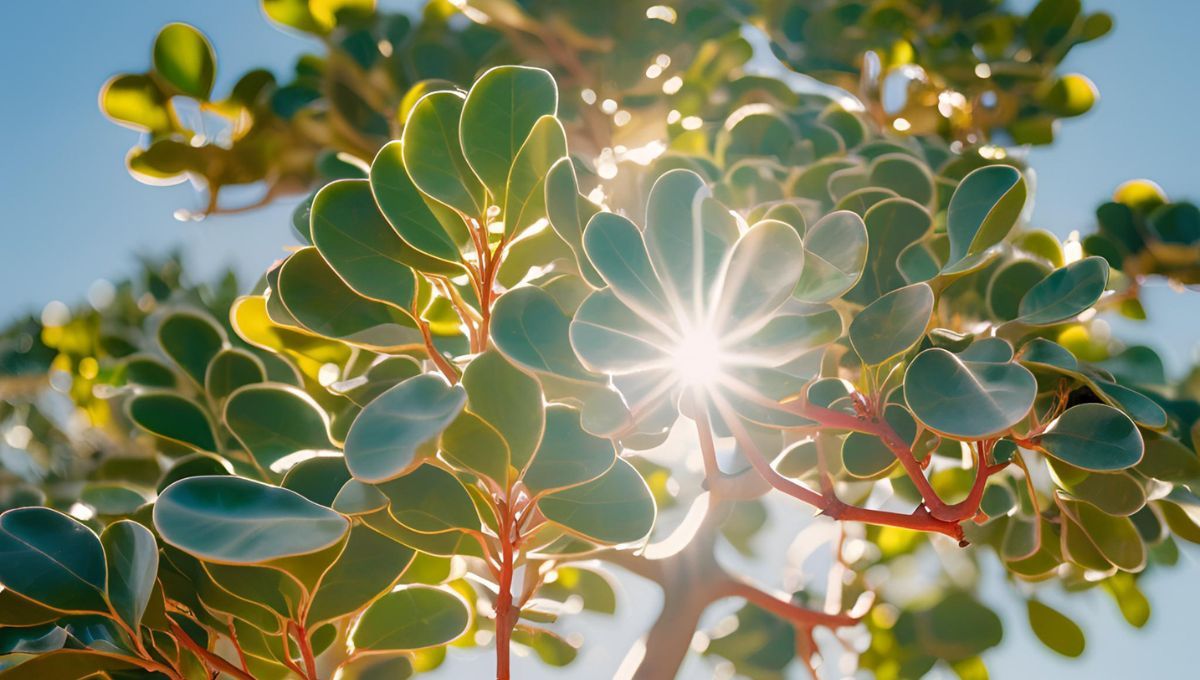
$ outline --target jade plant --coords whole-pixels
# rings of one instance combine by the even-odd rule
[[[104,437],[126,444],[59,471],[52,494],[25,478],[0,519],[0,677],[400,678],[454,664],[468,647],[494,649],[497,679],[522,675],[513,649],[565,667],[581,653],[572,612],[633,609],[615,579],[645,578],[664,593],[659,617],[618,665],[572,669],[583,677],[677,678],[685,663],[725,664],[746,677],[781,677],[795,664],[815,675],[852,667],[882,678],[920,677],[937,668],[984,678],[986,651],[1002,642],[1004,622],[976,596],[986,567],[999,567],[1037,637],[1058,655],[1079,656],[1087,645],[1083,627],[1044,600],[1044,589],[1107,593],[1131,626],[1145,625],[1151,610],[1137,580],[1178,560],[1177,540],[1200,542],[1196,389],[1170,383],[1154,350],[1111,339],[1100,315],[1128,309],[1142,277],[1168,273],[1139,254],[1185,229],[1188,214],[1129,187],[1100,211],[1101,231],[1078,245],[1033,226],[1028,213],[1033,183],[999,143],[1002,130],[1083,111],[1058,105],[1056,66],[1070,47],[1106,32],[1106,17],[1047,0],[1023,17],[990,2],[958,15],[934,3],[892,3],[870,10],[853,3],[633,4],[610,16],[559,3],[461,2],[430,2],[419,21],[375,13],[372,2],[264,2],[271,20],[321,37],[329,56],[302,58],[295,83],[279,86],[263,71],[246,75],[226,100],[211,97],[215,59],[199,31],[176,23],[156,37],[151,71],[110,81],[100,101],[108,115],[150,133],[129,167],[143,176],[203,178],[207,214],[237,209],[217,202],[223,185],[264,182],[264,202],[303,192],[292,226],[299,240],[241,297],[153,293],[155,301],[25,320],[4,335],[5,444],[19,450],[54,447],[47,431],[30,429],[25,385],[64,394]],[[982,97],[979,64],[988,64],[1019,117],[994,118],[926,105],[907,130],[863,91],[863,109],[838,96],[794,91],[778,78],[745,75],[748,27],[764,27],[783,61],[837,83],[849,71],[920,66],[935,86]],[[733,559],[761,559],[766,528],[794,535],[789,573],[765,584],[746,577]],[[801,44],[832,22],[858,37],[846,55]],[[202,139],[182,121],[190,107],[231,120],[229,132]],[[126,344],[64,341],[74,329],[119,328]],[[709,627],[705,612],[739,602],[733,617]]]

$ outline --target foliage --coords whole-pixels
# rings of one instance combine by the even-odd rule
[[[975,594],[985,564],[1001,566],[1037,637],[1059,654],[1077,657],[1087,645],[1081,627],[1031,593],[1105,591],[1134,627],[1150,615],[1138,578],[1177,559],[1176,540],[1200,542],[1196,389],[1170,385],[1154,351],[1108,339],[1096,315],[1135,302],[1140,276],[1177,272],[1135,263],[1151,239],[1113,255],[1111,222],[1083,243],[1089,257],[1028,222],[1028,173],[988,140],[1017,132],[1087,108],[1054,100],[1065,50],[1107,30],[1103,15],[1082,15],[1076,3],[1044,0],[1026,17],[987,1],[953,14],[938,3],[886,3],[868,12],[854,3],[686,3],[599,13],[580,4],[484,2],[429,3],[419,21],[374,13],[372,3],[265,1],[268,18],[323,39],[329,55],[302,59],[293,84],[251,71],[224,100],[212,99],[216,57],[196,29],[172,24],[156,38],[151,71],[112,79],[101,97],[107,114],[150,134],[130,158],[131,171],[159,178],[203,177],[211,214],[223,185],[265,182],[266,198],[311,190],[293,224],[301,241],[245,295],[185,285],[172,262],[140,284],[121,284],[112,303],[20,322],[4,335],[5,439],[31,459],[60,447],[63,465],[27,475],[6,494],[0,529],[0,677],[333,677],[404,677],[439,666],[457,648],[495,643],[498,677],[508,678],[510,647],[523,646],[549,665],[569,665],[579,653],[567,613],[616,611],[613,566],[661,586],[665,607],[627,667],[633,678],[674,677],[709,604],[731,596],[747,603],[704,649],[749,677],[780,677],[796,661],[814,670],[825,656],[813,628],[830,628],[877,678],[919,677],[939,665],[970,678],[987,673],[981,655],[1002,641],[1004,624]],[[940,111],[920,93],[908,135],[864,93],[865,111],[827,94],[796,91],[775,78],[745,75],[744,24],[767,26],[788,64],[836,82],[856,68],[921,66],[934,89],[980,98],[977,68],[986,54],[1005,116]],[[717,556],[726,544],[749,556],[768,520],[793,527],[803,548],[829,555],[828,590],[790,581],[781,595],[732,571]],[[47,383],[88,416],[92,433],[120,444],[88,466],[82,443],[40,423],[36,401]],[[189,106],[230,121],[229,133],[198,140],[179,114]],[[1135,225],[1167,224],[1142,190],[1117,195]],[[856,41],[797,44],[833,20]],[[683,447],[702,467],[702,479],[668,453]],[[956,550],[953,573],[932,558]]]

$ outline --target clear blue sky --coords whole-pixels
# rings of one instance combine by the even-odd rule
[[[184,21],[202,28],[215,44],[219,57],[217,91],[227,90],[238,73],[259,65],[284,73],[307,43],[267,25],[253,0],[110,0],[103,2],[40,0],[12,4],[0,25],[0,123],[5,131],[0,176],[0,320],[40,309],[49,300],[77,301],[98,277],[118,278],[132,269],[134,252],[155,253],[180,244],[197,271],[207,274],[232,261],[248,279],[263,271],[290,241],[287,204],[246,215],[183,224],[171,218],[175,208],[199,207],[191,187],[151,188],[128,177],[122,161],[137,134],[105,121],[96,105],[99,86],[116,71],[145,69],[153,34],[167,21]],[[1195,162],[1200,158],[1200,133],[1195,122],[1200,100],[1193,63],[1200,4],[1189,0],[1084,0],[1088,9],[1106,9],[1117,15],[1116,33],[1073,54],[1067,67],[1091,76],[1103,95],[1097,108],[1081,120],[1065,122],[1055,147],[1030,153],[1038,184],[1036,223],[1061,235],[1091,227],[1093,207],[1126,178],[1147,177],[1160,183],[1173,198],[1200,198]],[[1200,552],[1189,550],[1175,571],[1150,576],[1145,584],[1156,611],[1145,630],[1129,631],[1107,598],[1071,599],[1067,608],[1089,632],[1088,649],[1081,661],[1066,663],[1040,649],[1021,621],[1023,611],[989,587],[990,601],[1007,614],[1006,643],[988,656],[993,678],[1142,677],[1150,668],[1169,677],[1186,675],[1193,666]],[[584,657],[566,673],[543,672],[535,662],[517,662],[520,677],[603,678],[654,611],[658,594],[632,581],[624,587],[623,607],[630,609],[616,631],[602,619],[581,617],[591,643]],[[1156,285],[1147,294],[1150,324],[1121,324],[1117,332],[1158,347],[1176,372],[1191,363],[1200,329],[1200,294],[1178,294]],[[439,677],[487,676],[483,657],[449,667]]]

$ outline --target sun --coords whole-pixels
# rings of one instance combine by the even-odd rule
[[[723,359],[719,340],[710,328],[700,327],[687,331],[671,352],[671,365],[676,378],[684,385],[690,387],[706,388],[714,386],[721,376]]]

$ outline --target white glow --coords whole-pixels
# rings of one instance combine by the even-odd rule
[[[69,508],[68,512],[71,516],[81,521],[87,521],[91,519],[95,516],[95,512],[93,508],[80,502],[76,502]]]
[[[902,117],[896,118],[893,122],[893,127],[898,131],[904,132],[911,129],[911,123],[906,119]]]
[[[672,369],[683,384],[696,387],[706,387],[714,385],[721,374],[721,351],[717,336],[708,328],[698,328],[686,333],[672,353]]]

